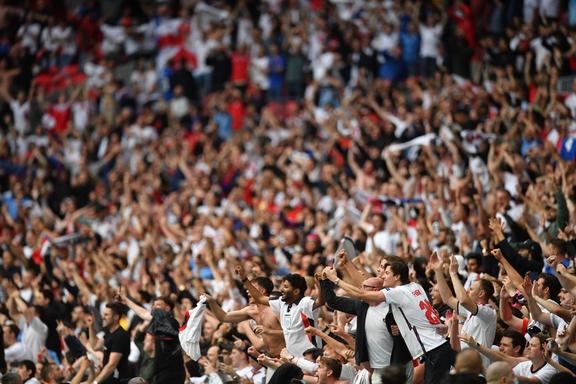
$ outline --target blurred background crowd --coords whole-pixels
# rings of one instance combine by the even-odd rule
[[[155,0],[1,0],[0,5],[0,313],[4,350],[0,357],[2,382],[27,382],[178,383],[161,375],[171,372],[192,383],[272,383],[267,367],[279,367],[309,383],[368,382],[355,356],[356,318],[324,305],[312,326],[328,339],[296,357],[285,324],[255,312],[242,280],[268,278],[256,284],[268,295],[280,290],[286,303],[285,276],[301,275],[307,280],[306,297],[321,298],[324,266],[346,266],[342,279],[357,284],[378,273],[382,257],[398,256],[408,265],[410,280],[424,287],[449,336],[453,318],[446,292],[438,287],[438,273],[452,276],[455,261],[466,290],[476,281],[491,281],[493,294],[483,304],[494,306],[496,331],[486,346],[500,345],[506,331],[559,340],[540,354],[576,353],[573,286],[576,231],[576,1],[572,0]],[[200,356],[192,359],[172,343],[202,294],[209,295],[200,333]],[[490,382],[489,360],[480,360],[465,350],[455,373]],[[423,382],[426,363],[415,358],[414,378],[404,378],[392,364],[389,380]],[[343,237],[351,240],[358,254],[336,255]],[[561,380],[567,383],[574,368],[569,357],[558,360],[568,368]],[[543,347],[545,339],[528,339],[527,352]],[[526,274],[535,281],[534,296],[522,279]],[[506,380],[506,366],[498,365],[496,379]],[[429,261],[434,250],[444,268]],[[530,305],[535,297],[547,316]],[[310,360],[311,365],[293,363],[299,358]],[[547,384],[552,376],[535,380]]]

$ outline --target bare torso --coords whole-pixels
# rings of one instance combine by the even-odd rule
[[[277,317],[268,306],[251,304],[248,312],[251,317],[255,320],[257,324],[269,330],[282,331],[282,328]],[[269,356],[274,357],[278,357],[281,351],[285,346],[285,341],[283,335],[281,334],[277,336],[263,333],[262,338],[266,346]]]

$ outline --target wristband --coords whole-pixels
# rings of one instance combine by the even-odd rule
[[[338,286],[339,286],[340,280],[340,278],[337,278],[334,282],[335,285]]]

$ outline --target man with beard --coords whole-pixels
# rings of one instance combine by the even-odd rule
[[[297,274],[290,274],[284,277],[282,281],[281,290],[282,296],[278,299],[272,299],[262,294],[250,280],[244,275],[243,266],[236,266],[235,272],[241,278],[242,282],[252,297],[255,303],[269,306],[274,314],[278,316],[283,332],[287,350],[292,355],[298,357],[303,357],[304,352],[309,349],[320,345],[316,337],[308,337],[305,331],[306,327],[316,325],[318,312],[317,309],[325,303],[322,298],[315,299],[304,295],[307,288],[306,280],[301,276]]]
[[[256,303],[253,297],[250,297],[250,301],[249,305],[239,310],[231,311],[227,313],[223,311],[219,304],[212,297],[207,297],[207,303],[215,316],[222,322],[230,322],[235,323],[251,319],[255,319],[257,326],[254,331],[262,336],[264,353],[272,357],[278,357],[281,351],[285,346],[282,328],[277,318],[272,311],[270,307]],[[273,283],[269,278],[263,277],[258,277],[251,281],[254,286],[262,295],[269,296],[273,289]],[[245,279],[244,274],[240,278]],[[243,269],[239,270],[242,274]]]
[[[103,327],[106,331],[104,338],[104,350],[103,367],[94,380],[93,384],[118,384],[127,382],[131,377],[128,359],[130,351],[130,334],[120,327],[120,320],[123,313],[123,305],[115,302],[107,304],[104,310],[102,321]]]

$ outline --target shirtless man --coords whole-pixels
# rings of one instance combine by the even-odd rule
[[[281,351],[285,346],[285,342],[282,329],[278,319],[274,314],[269,306],[259,304],[255,302],[251,294],[249,305],[239,310],[231,311],[227,313],[221,308],[214,298],[207,297],[207,303],[210,309],[220,322],[238,323],[250,319],[254,319],[257,325],[253,330],[255,334],[262,337],[262,342],[255,342],[247,335],[255,348],[271,357],[279,357]],[[258,277],[251,281],[261,294],[265,296],[269,296],[274,288],[272,281],[268,278],[264,277]]]

